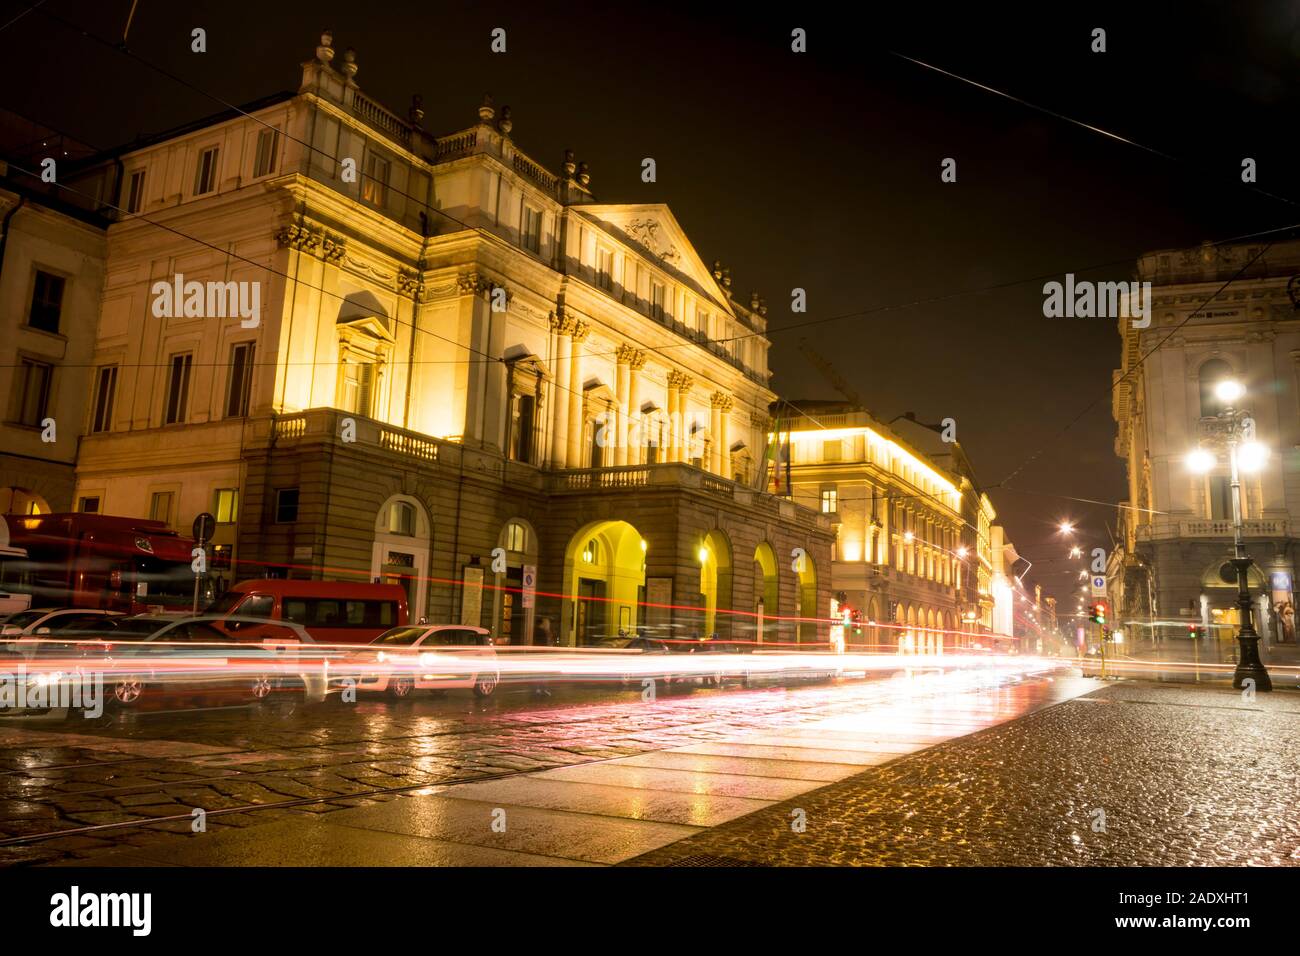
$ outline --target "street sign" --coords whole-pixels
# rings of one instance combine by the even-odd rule
[[[193,537],[201,543],[210,541],[215,531],[215,518],[211,513],[203,512],[195,517],[192,528]]]
[[[526,609],[535,607],[536,566],[525,565],[523,568],[522,581],[522,607]]]
[[[1100,575],[1094,575],[1091,580],[1091,592],[1093,597],[1102,598],[1106,597],[1106,580],[1104,576]]]

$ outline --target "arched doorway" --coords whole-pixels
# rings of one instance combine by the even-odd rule
[[[704,537],[697,554],[700,564],[700,590],[704,615],[702,636],[716,634],[727,637],[731,634],[732,615],[726,613],[719,615],[718,610],[728,611],[732,609],[732,588],[733,570],[731,545],[725,533],[715,528]]]
[[[881,608],[880,599],[876,596],[872,596],[869,601],[864,616],[865,624],[864,637],[867,644],[866,651],[873,652],[883,650],[880,624],[881,620]]]
[[[646,544],[637,529],[628,522],[607,520],[590,523],[573,535],[566,549],[564,571],[564,595],[561,625],[562,643],[572,646],[593,644],[605,637],[616,636],[621,628],[630,633],[640,628],[644,598]]]
[[[754,554],[755,610],[754,640],[761,643],[767,630],[776,631],[767,627],[765,619],[776,617],[779,613],[779,590],[778,567],[774,550],[767,541],[759,542]]]
[[[914,605],[908,604],[906,612],[906,630],[900,641],[900,652],[910,653],[916,650],[917,609]]]
[[[36,491],[26,488],[11,486],[0,490],[0,514],[38,515],[51,513],[51,508],[45,498]]]
[[[797,608],[796,613],[799,620],[797,626],[797,641],[801,643],[817,641],[818,621],[805,619],[814,619],[817,614],[817,579],[815,566],[811,557],[804,552],[796,565],[796,590]]]
[[[371,578],[403,586],[407,596],[409,621],[418,621],[426,617],[431,536],[431,524],[426,510],[417,499],[404,495],[393,495],[379,508],[375,524],[375,538],[372,551]]]
[[[529,644],[532,640],[533,607],[524,605],[528,602],[524,593],[524,572],[527,567],[532,571],[534,586],[538,559],[538,540],[536,532],[530,523],[521,518],[513,518],[505,523],[498,537],[497,547],[505,554],[493,556],[493,568],[502,567],[501,571],[495,572],[496,594],[494,601],[494,641],[499,644]]]

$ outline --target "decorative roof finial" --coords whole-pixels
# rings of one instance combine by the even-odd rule
[[[513,127],[510,107],[507,105],[502,108],[498,122],[498,127],[501,133],[505,135],[509,135]]]
[[[723,273],[722,265],[720,260],[715,259],[712,268],[712,274],[715,280],[721,280]]]
[[[751,293],[749,305],[751,311],[757,312],[760,307],[761,303],[758,293],[755,291]]]
[[[320,44],[316,48],[316,59],[323,64],[329,65],[335,54],[333,47],[333,35],[331,30],[326,29],[321,32],[320,39]]]
[[[350,80],[356,75],[358,68],[356,61],[356,53],[354,49],[349,47],[345,51],[343,55],[343,64],[341,68],[346,77]]]
[[[572,179],[576,173],[575,153],[567,148],[564,152],[564,158],[562,167],[567,178]]]
[[[419,94],[413,94],[408,114],[411,123],[418,126],[421,122],[425,114],[423,107],[423,97]]]
[[[585,161],[579,163],[577,177],[579,183],[584,187],[588,186],[591,178],[588,165]]]
[[[490,94],[485,93],[482,103],[478,108],[478,115],[481,123],[490,123],[493,119],[495,115],[495,108],[493,104],[493,100]]]

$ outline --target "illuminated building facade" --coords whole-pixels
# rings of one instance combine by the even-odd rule
[[[1138,279],[1152,283],[1153,303],[1149,328],[1136,328],[1129,317],[1120,318],[1123,353],[1115,378],[1112,412],[1117,424],[1115,451],[1126,463],[1129,497],[1119,505],[1120,544],[1108,558],[1108,588],[1114,615],[1134,640],[1187,636],[1193,624],[1229,638],[1236,623],[1236,584],[1219,573],[1232,554],[1233,514],[1226,455],[1205,475],[1188,468],[1187,456],[1202,441],[1202,422],[1223,410],[1214,385],[1228,376],[1246,387],[1244,406],[1255,421],[1257,439],[1272,450],[1262,468],[1241,475],[1245,544],[1255,563],[1249,579],[1257,603],[1256,626],[1265,643],[1295,643],[1294,582],[1300,488],[1295,450],[1300,444],[1300,242],[1283,240],[1265,248],[1263,242],[1152,252],[1138,260]]]
[[[111,513],[156,517],[184,530],[199,511],[216,515],[216,573],[229,580],[268,575],[389,580],[406,585],[414,617],[488,625],[502,642],[529,643],[543,617],[562,644],[648,628],[741,636],[753,633],[760,603],[767,618],[766,639],[794,638],[778,618],[825,616],[829,607],[830,519],[753,489],[768,427],[769,381],[763,305],[734,297],[729,269],[704,265],[666,205],[596,203],[588,168],[569,153],[555,174],[516,147],[511,112],[484,101],[474,125],[442,137],[426,131],[418,98],[403,118],[360,92],[352,50],[337,57],[327,33],[303,69],[300,88],[137,145],[115,157],[126,169],[125,215],[109,229],[109,262],[93,364],[118,370],[117,399],[92,412],[111,424],[82,442],[76,493]],[[261,307],[255,320],[235,308],[235,292]],[[802,574],[791,571],[795,548],[808,555]]]
[[[860,612],[861,627],[846,631],[846,642],[928,654],[965,645],[969,639],[961,626],[967,562],[959,553],[965,539],[962,494],[955,477],[939,468],[865,410],[842,402],[793,401],[779,416],[794,414],[788,426],[791,435],[790,482],[795,503],[818,509],[832,520],[837,533],[832,565],[833,591],[843,592],[847,606]]]
[[[71,180],[77,189],[57,190],[22,171],[40,172],[42,156],[49,156],[68,167],[90,150],[52,130],[8,113],[0,114],[0,234],[0,513],[26,514],[73,510],[75,480],[74,469],[79,437],[97,425],[87,418],[87,389],[93,386],[85,373],[92,354],[105,264],[107,219],[100,207],[102,183]]]

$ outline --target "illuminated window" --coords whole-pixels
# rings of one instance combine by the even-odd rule
[[[527,530],[523,524],[512,522],[507,525],[506,532],[506,550],[513,552],[525,552],[527,548]]]
[[[1200,413],[1202,417],[1216,416],[1223,411],[1224,403],[1217,395],[1215,389],[1220,380],[1232,377],[1232,369],[1228,363],[1220,359],[1211,359],[1203,364],[1199,369]]]
[[[837,513],[838,508],[837,493],[837,489],[825,489],[821,491],[821,511],[824,513]]]
[[[1210,476],[1209,481],[1209,517],[1213,520],[1229,520],[1233,517],[1230,480],[1228,476]]]
[[[596,539],[590,539],[585,547],[582,555],[584,562],[588,564],[597,564],[600,554],[599,545]]]
[[[238,489],[217,489],[214,494],[214,514],[217,524],[232,524],[238,521]]]
[[[387,160],[374,153],[370,153],[367,158],[366,171],[363,177],[361,196],[362,200],[373,205],[382,207],[385,203],[387,183],[389,178],[390,164]]]
[[[536,400],[534,395],[517,395],[512,396],[511,431],[510,435],[509,454],[512,460],[530,463],[532,459]]]
[[[415,508],[408,502],[395,502],[390,505],[388,527],[389,533],[404,535],[415,535]]]
[[[211,192],[215,187],[217,180],[217,172],[219,153],[218,147],[212,147],[200,153],[196,174],[194,193],[197,196]]]
[[[371,416],[372,390],[374,374],[374,362],[347,361],[342,364],[341,371],[339,406],[342,410],[366,416]]]

